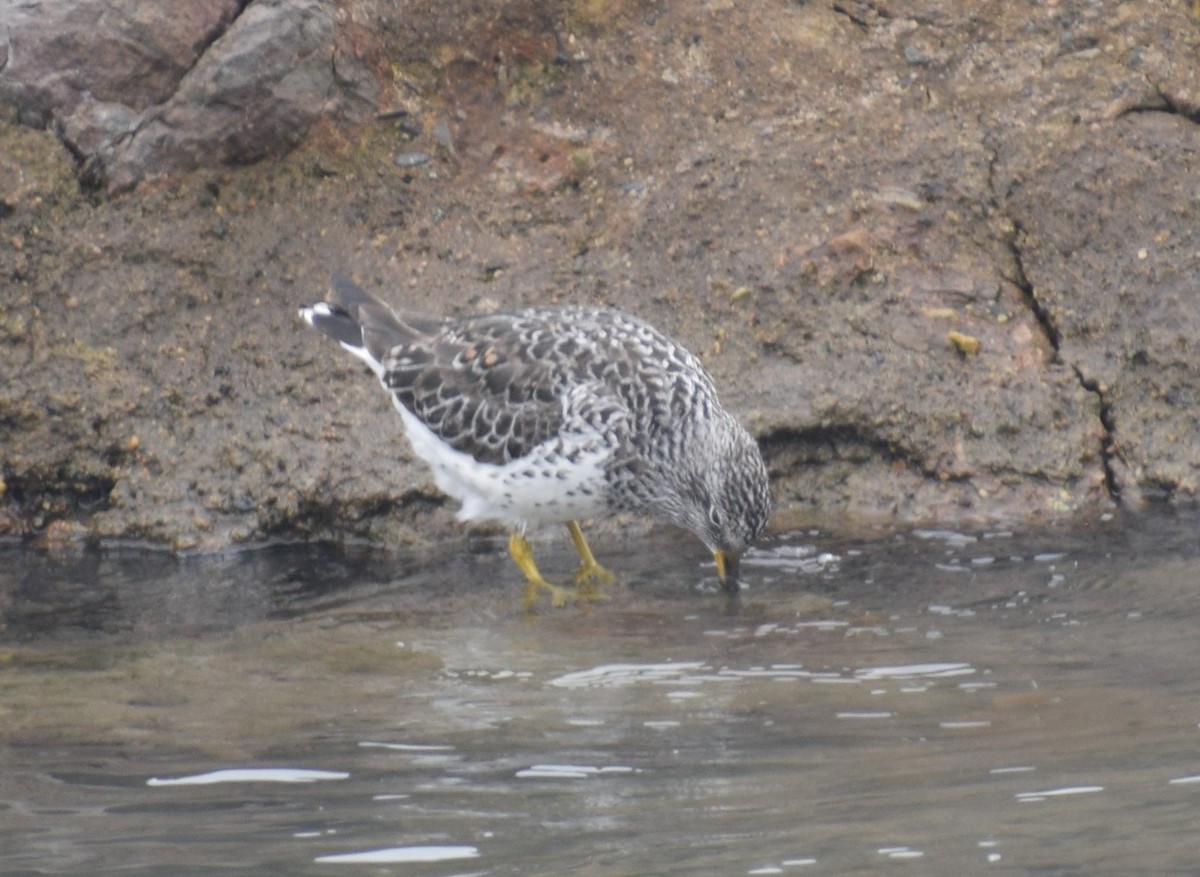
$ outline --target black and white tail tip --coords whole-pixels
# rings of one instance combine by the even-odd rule
[[[299,308],[299,316],[309,325],[336,341],[347,351],[367,364],[377,376],[382,377],[384,367],[368,350],[365,343],[362,326],[343,309],[326,301]]]

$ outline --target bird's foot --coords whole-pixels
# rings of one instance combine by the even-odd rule
[[[523,594],[523,606],[526,612],[534,611],[541,590],[547,592],[550,596],[552,607],[561,608],[576,596],[572,590],[551,584],[540,574],[533,557],[532,547],[521,533],[513,533],[509,540],[509,551],[514,561],[525,577],[526,583]]]
[[[597,563],[584,542],[581,551],[582,563],[574,577],[575,588],[562,587],[550,583],[542,576],[533,559],[532,548],[528,541],[518,532],[510,537],[509,548],[512,558],[525,576],[526,582],[523,594],[523,606],[526,612],[533,612],[542,592],[548,594],[553,608],[561,608],[574,601],[595,601],[608,599],[601,591],[600,583],[612,581],[613,574]],[[575,524],[572,529],[573,537],[579,530]]]
[[[574,588],[555,585],[542,579],[526,582],[522,600],[524,611],[534,612],[539,599],[542,593],[549,595],[551,607],[561,608],[573,602],[598,602],[610,599],[604,592],[599,582],[595,581],[592,574],[585,578]],[[610,580],[610,574],[604,580]],[[600,571],[606,573],[606,569]]]
[[[573,576],[573,583],[581,587],[588,586],[596,590],[600,584],[611,583],[614,579],[614,574],[593,559],[590,563],[586,562],[582,563]]]
[[[523,607],[526,612],[534,611],[541,592],[546,592],[550,598],[551,606],[555,608],[562,608],[572,601],[578,600],[581,596],[578,590],[554,585],[539,577],[538,579],[528,579],[525,586],[522,599]]]
[[[581,564],[573,578],[581,599],[593,601],[607,599],[600,588],[601,584],[613,582],[614,574],[598,563],[590,550],[579,524],[571,520],[567,525],[573,542],[581,559]]]
[[[583,562],[572,578],[576,586],[575,592],[579,600],[591,602],[605,601],[611,598],[604,593],[603,585],[613,582],[614,576],[612,572],[597,563],[593,559],[591,563]]]

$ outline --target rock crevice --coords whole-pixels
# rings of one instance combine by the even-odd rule
[[[1005,242],[1013,264],[1013,274],[1009,279],[1020,291],[1023,299],[1053,352],[1054,361],[1069,367],[1078,381],[1081,388],[1096,398],[1096,413],[1102,432],[1100,436],[1098,454],[1103,466],[1105,490],[1110,499],[1118,505],[1121,501],[1121,494],[1114,468],[1116,455],[1115,442],[1116,428],[1112,409],[1099,382],[1087,376],[1078,364],[1063,361],[1061,332],[1052,315],[1039,299],[1036,290],[1026,274],[1023,254],[1020,242],[1026,232],[1018,221],[1008,218],[1012,230],[1006,237]]]

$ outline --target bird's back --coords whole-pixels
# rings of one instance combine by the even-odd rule
[[[371,365],[398,402],[451,447],[485,463],[502,464],[521,457],[562,430],[571,416],[591,418],[601,428],[607,415],[620,415],[634,431],[653,433],[678,420],[694,406],[715,404],[715,388],[696,357],[643,321],[615,310],[588,307],[536,308],[442,320],[396,311],[343,278],[337,278],[327,301],[331,312],[308,320]],[[570,402],[591,400],[592,410]],[[587,387],[588,393],[571,395],[577,387]]]

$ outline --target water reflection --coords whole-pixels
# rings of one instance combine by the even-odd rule
[[[712,573],[668,538],[605,553],[624,578],[603,605],[525,616],[500,543],[481,542],[411,555],[301,547],[184,560],[127,552],[54,556],[13,551],[0,558],[0,873],[351,874],[815,874],[932,873],[1183,874],[1195,871],[1194,828],[1200,812],[1200,697],[1195,520],[1109,521],[1090,533],[918,531],[855,544],[812,533],[761,549],[744,560],[751,587],[734,614],[711,588]],[[571,569],[570,547],[545,552],[547,569]]]

